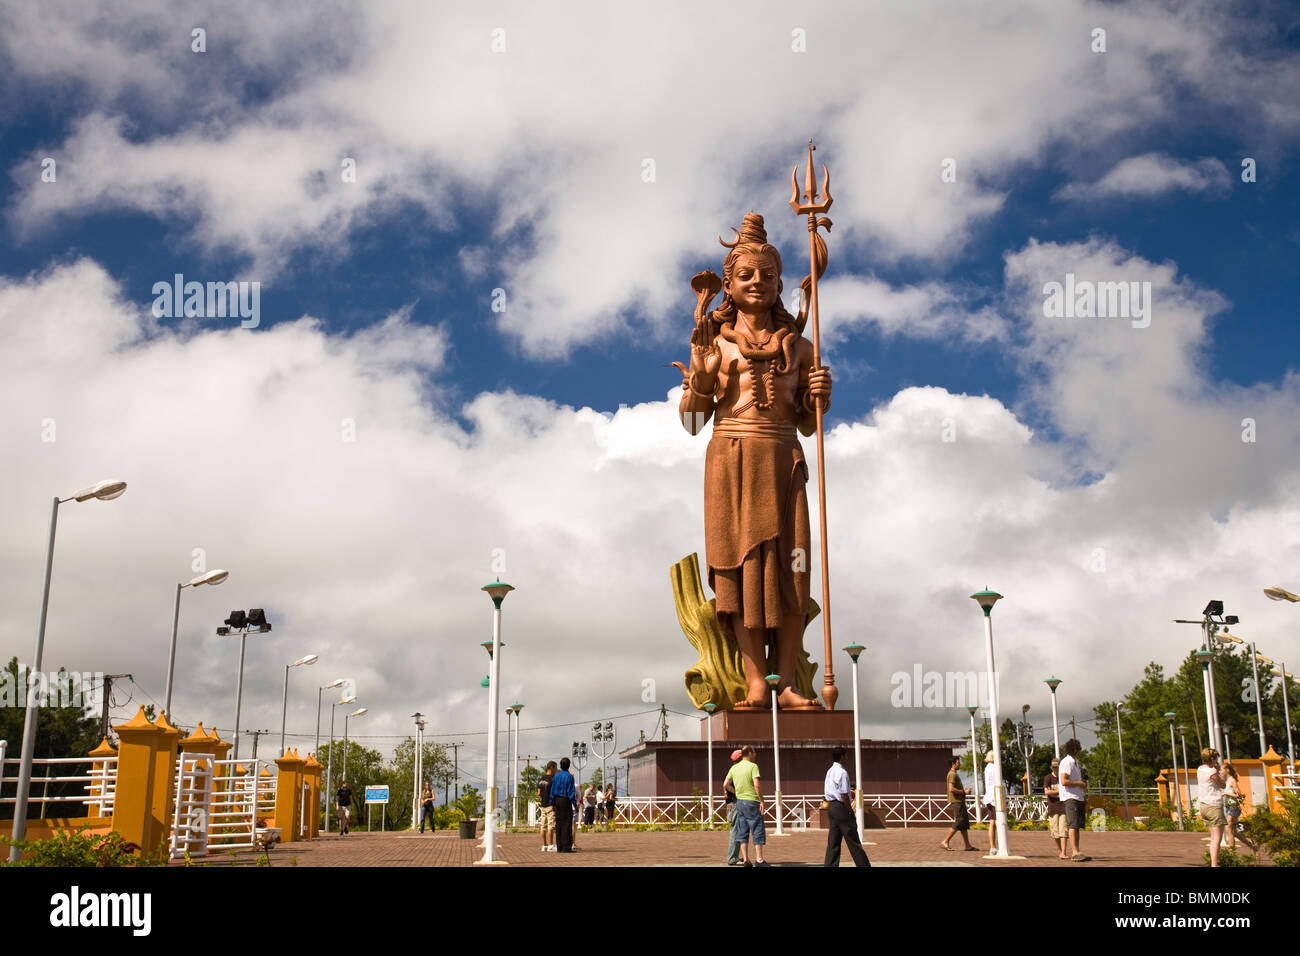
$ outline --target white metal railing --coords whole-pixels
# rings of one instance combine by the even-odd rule
[[[29,793],[29,802],[41,805],[37,817],[45,817],[46,805],[52,803],[72,803],[98,806],[100,817],[112,816],[116,787],[117,757],[88,757],[68,758],[33,758],[33,775],[30,780],[31,785],[42,785],[42,794]],[[10,766],[16,769],[21,762],[19,758],[5,758],[4,748],[0,746],[0,783],[17,784],[18,777],[6,775],[5,767]],[[83,784],[82,792],[53,795],[48,794],[50,784]],[[84,764],[89,764],[84,773],[53,773],[52,771]],[[0,804],[16,804],[16,795],[0,798]],[[37,775],[38,768],[44,768],[44,775]]]
[[[263,760],[213,760],[213,782],[207,818],[208,831],[207,844],[209,848],[230,849],[255,847],[257,842],[258,818],[274,817],[276,776],[262,776],[262,770],[271,768],[271,762]],[[248,772],[236,776],[236,767],[240,767]]]
[[[213,756],[202,754],[182,753],[178,759],[175,783],[175,806],[170,845],[170,856],[175,859],[184,856],[203,856],[207,854],[209,838],[209,810],[213,788]]]
[[[702,796],[623,797],[618,806],[618,825],[679,826],[701,826],[707,818],[713,826],[726,826],[727,808],[720,793],[714,795],[712,816],[707,813],[707,798]],[[864,804],[882,812],[885,825],[901,826],[948,823],[952,816],[945,794],[864,794]],[[814,828],[818,825],[818,814],[825,802],[822,795],[783,795],[781,799],[783,823],[793,829]],[[1032,797],[1007,797],[1009,814],[1018,819],[1043,819],[1046,806],[1038,807]],[[776,807],[774,799],[764,798],[764,817],[768,822],[775,823]]]

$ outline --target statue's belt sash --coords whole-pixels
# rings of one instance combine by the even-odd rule
[[[713,436],[723,438],[750,439],[757,438],[797,442],[797,432],[794,423],[762,420],[733,418],[723,418],[714,423]]]

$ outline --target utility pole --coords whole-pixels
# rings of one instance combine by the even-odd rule
[[[458,758],[458,751],[460,747],[465,745],[463,741],[444,745],[453,749],[455,785],[458,800],[460,799],[461,793],[459,781]],[[446,784],[444,787],[444,803],[448,803],[446,788]]]
[[[110,730],[109,721],[109,710],[113,680],[124,679],[133,680],[133,676],[129,674],[109,674],[103,676],[103,695],[101,709],[101,738],[108,738]]]
[[[259,730],[245,730],[244,733],[252,735],[253,739],[253,747],[251,759],[256,761],[257,753],[258,741],[261,735],[270,733],[270,731],[266,729]]]
[[[1075,718],[1072,714],[1070,721],[1071,727],[1071,738],[1077,739],[1077,734],[1075,726]]]

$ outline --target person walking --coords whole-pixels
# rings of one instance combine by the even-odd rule
[[[556,840],[556,852],[563,853],[573,852],[574,848],[573,828],[574,824],[574,814],[578,799],[573,777],[569,771],[570,761],[568,757],[563,757],[559,763],[560,769],[553,776],[550,787],[550,794],[555,816]]]
[[[856,867],[870,866],[869,859],[861,846],[852,805],[852,793],[848,774],[841,762],[847,750],[843,747],[837,747],[832,752],[832,764],[824,778],[824,796],[828,805],[828,838],[823,867],[839,867],[842,844],[846,842]]]
[[[336,793],[335,803],[338,809],[337,815],[340,828],[340,835],[347,835],[349,831],[352,797],[352,793],[345,778]]]
[[[606,789],[604,796],[603,807],[606,825],[609,829],[613,829],[615,825],[617,805],[614,785],[610,784]]]
[[[966,798],[970,791],[962,787],[958,770],[961,758],[955,755],[951,759],[946,781],[947,797],[953,817],[953,824],[940,845],[946,850],[952,850],[950,843],[953,836],[960,833],[964,843],[964,850],[977,850],[969,841],[969,815],[966,804]]]
[[[584,792],[583,800],[584,804],[584,824],[589,829],[594,828],[596,814],[598,794],[599,792],[594,782],[590,782]]]
[[[420,823],[420,833],[423,835],[426,821],[429,823],[431,832],[436,831],[436,823],[434,819],[434,794],[430,783],[426,782],[422,795],[422,805]]]
[[[1070,738],[1062,748],[1066,756],[1059,762],[1059,793],[1064,806],[1069,858],[1072,862],[1085,862],[1092,859],[1080,852],[1080,835],[1086,824],[1086,788],[1078,758],[1082,748],[1078,739]]]
[[[1201,816],[1210,834],[1209,849],[1211,867],[1218,867],[1219,850],[1223,838],[1226,821],[1224,810],[1224,782],[1218,752],[1211,748],[1204,748],[1201,753],[1202,764],[1197,769],[1198,789],[1198,803]]]
[[[1057,846],[1058,858],[1062,860],[1068,860],[1067,849],[1067,833],[1064,804],[1060,798],[1059,779],[1058,774],[1060,759],[1052,758],[1050,772],[1044,776],[1043,784],[1047,807],[1046,810],[1050,833]]]
[[[745,866],[770,866],[763,858],[763,850],[766,840],[765,826],[763,818],[763,804],[759,779],[759,769],[754,762],[755,752],[753,746],[744,746],[741,759],[730,768],[724,784],[729,783],[733,786],[737,799],[737,843]],[[754,859],[750,859],[749,844],[752,838]]]
[[[744,864],[738,848],[738,827],[737,800],[735,788],[731,781],[726,779],[723,786],[724,794],[724,804],[727,808],[727,817],[729,828],[729,842],[727,860],[727,865],[731,866]],[[730,758],[733,765],[742,758],[742,752],[739,748],[731,753]]]
[[[556,821],[555,810],[552,804],[551,787],[557,768],[555,761],[550,761],[546,764],[544,775],[539,781],[538,792],[540,811],[540,824],[543,852],[556,852]]]
[[[985,756],[986,764],[984,771],[984,817],[988,824],[989,846],[989,853],[993,854],[997,848],[996,803],[996,793],[1002,782],[996,778],[995,752],[991,749]]]

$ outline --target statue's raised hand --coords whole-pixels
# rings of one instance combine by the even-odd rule
[[[692,335],[690,368],[680,363],[671,363],[683,373],[683,386],[701,394],[712,394],[716,386],[722,358],[720,349],[713,343],[701,345],[696,340],[697,336]]]

